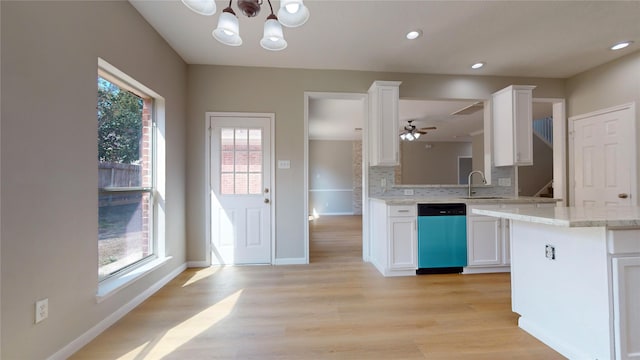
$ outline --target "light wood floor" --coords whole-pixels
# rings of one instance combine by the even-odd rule
[[[510,280],[508,274],[472,275],[430,275],[396,278],[384,278],[370,265],[361,261],[361,219],[354,216],[322,217],[311,223],[310,265],[221,267],[187,270],[77,353],[72,359],[393,359],[562,359],[564,358],[517,327],[517,315],[510,311]]]

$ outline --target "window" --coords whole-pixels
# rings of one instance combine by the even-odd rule
[[[131,269],[157,255],[153,220],[155,216],[154,142],[153,121],[154,98],[130,85],[116,75],[101,68],[98,72],[97,87],[98,153],[97,155],[99,177],[98,190],[98,276],[101,281]]]
[[[245,128],[221,128],[221,165],[220,174],[221,194],[226,195],[248,195],[262,194],[262,150],[262,130],[258,128],[257,129]]]

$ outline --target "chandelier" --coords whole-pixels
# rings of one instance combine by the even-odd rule
[[[287,47],[287,43],[283,35],[282,25],[289,27],[297,27],[302,25],[309,19],[309,13],[308,8],[304,5],[303,0],[281,0],[278,15],[274,14],[271,2],[267,0],[271,13],[267,18],[264,25],[264,32],[260,44],[264,49],[275,51],[283,50]],[[242,40],[239,33],[239,21],[232,7],[232,0],[229,0],[229,4],[222,12],[219,17],[217,28],[213,30],[212,34],[214,38],[225,45],[234,46],[238,46],[242,45]],[[183,4],[196,13],[207,16],[213,15],[216,11],[216,5],[214,0],[182,0]],[[246,17],[255,17],[260,11],[263,0],[237,0],[237,6]]]

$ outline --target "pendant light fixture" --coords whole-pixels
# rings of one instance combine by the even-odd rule
[[[287,47],[287,43],[283,36],[283,32],[282,27],[276,16],[273,12],[273,10],[271,7],[271,13],[268,17],[264,25],[264,30],[263,37],[260,42],[260,45],[265,49],[273,51],[277,51],[285,49]],[[270,8],[272,4],[269,2]]]
[[[287,43],[284,37],[282,26],[291,27],[297,27],[303,25],[310,17],[308,8],[304,5],[303,0],[281,0],[278,15],[274,14],[271,2],[267,0],[271,12],[265,22],[263,36],[259,44],[265,49],[273,51],[283,50],[287,47]],[[229,0],[229,4],[222,12],[218,20],[218,25],[212,34],[215,39],[224,44],[231,46],[238,46],[242,45],[242,41],[239,31],[239,21],[234,11],[231,6],[233,0]],[[193,11],[201,15],[210,16],[214,14],[216,10],[216,5],[214,0],[182,0],[183,4]],[[260,11],[263,0],[237,0],[237,6],[246,17],[255,17]]]
[[[226,45],[233,46],[238,46],[242,45],[242,40],[239,33],[239,20],[230,5],[224,9],[219,18],[217,28],[212,33],[213,37],[220,42]]]
[[[211,0],[182,0],[183,4],[193,11],[201,15],[209,16],[213,15],[216,11],[216,6],[215,1]]]
[[[280,8],[278,12],[278,16],[282,25],[289,27],[298,27],[304,24],[308,19],[310,15],[308,9],[304,5],[302,0],[281,0],[281,4]]]

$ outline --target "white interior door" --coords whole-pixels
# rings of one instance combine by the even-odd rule
[[[632,183],[635,173],[634,129],[633,122],[634,110],[628,106],[614,111],[605,111],[571,119],[573,145],[572,145],[574,173],[574,198],[573,205],[578,206],[607,206],[630,205],[635,204]]]
[[[271,264],[272,253],[271,242],[271,132],[272,116],[259,116],[211,115],[210,120],[211,220],[212,264]]]

